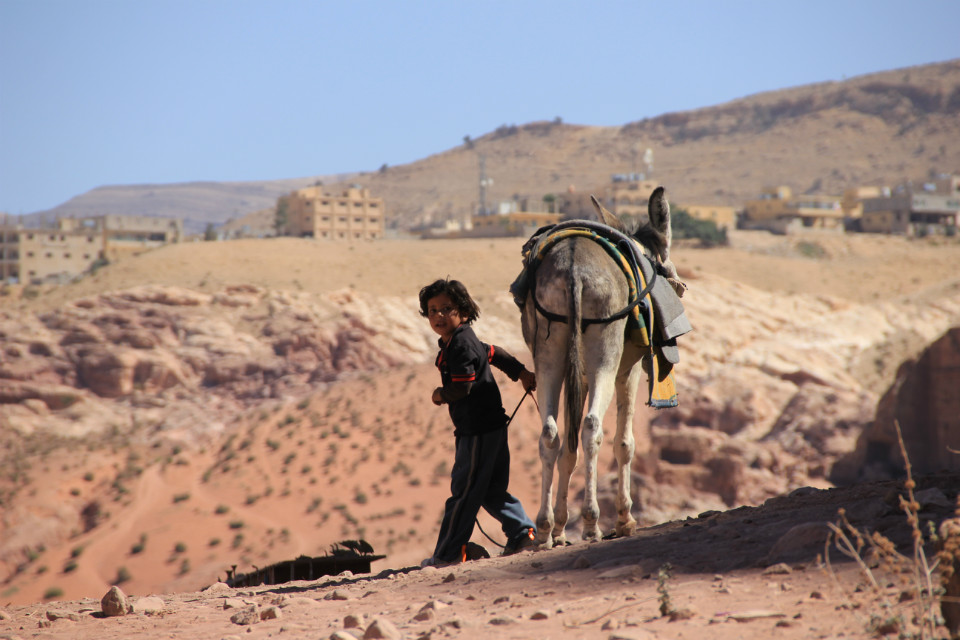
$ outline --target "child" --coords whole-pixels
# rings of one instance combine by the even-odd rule
[[[436,405],[447,404],[454,426],[455,458],[451,476],[451,497],[447,499],[437,544],[432,557],[424,560],[421,566],[442,566],[463,561],[479,508],[483,508],[500,522],[508,541],[502,554],[507,555],[533,546],[536,532],[534,524],[525,512],[519,500],[507,492],[510,462],[507,438],[508,417],[503,407],[499,390],[490,368],[491,364],[503,371],[513,380],[520,380],[525,390],[530,391],[536,388],[535,375],[501,347],[484,344],[477,337],[470,324],[479,317],[479,308],[461,282],[447,279],[434,281],[419,292],[420,313],[429,320],[431,327],[440,337],[436,364],[440,371],[442,384],[433,391],[432,400]]]

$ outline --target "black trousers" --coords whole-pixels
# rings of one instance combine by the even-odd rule
[[[451,497],[447,499],[437,543],[433,558],[443,562],[455,561],[461,557],[463,547],[470,539],[477,516],[481,507],[501,523],[503,532],[510,541],[536,526],[525,512],[520,501],[508,492],[510,459],[507,434],[509,430],[505,427],[496,431],[474,436],[457,436],[456,441],[456,451],[454,464],[451,474]]]

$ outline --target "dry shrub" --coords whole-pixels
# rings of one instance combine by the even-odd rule
[[[831,533],[825,545],[825,561],[827,569],[837,586],[843,591],[830,563],[829,548],[834,547],[857,564],[870,588],[873,606],[867,610],[866,628],[876,635],[894,635],[899,638],[926,639],[956,637],[958,619],[950,624],[944,617],[951,618],[951,607],[957,608],[956,589],[949,588],[950,580],[956,581],[954,570],[960,557],[960,526],[949,527],[946,521],[939,534],[930,522],[927,533],[923,531],[919,517],[920,505],[913,492],[916,487],[899,424],[895,423],[900,448],[904,458],[907,479],[904,484],[906,496],[899,496],[900,505],[910,526],[912,544],[909,554],[902,554],[890,539],[878,532],[868,533],[857,529],[849,522],[843,509],[839,511],[838,523],[828,523]],[[939,548],[940,552],[930,558],[924,548],[928,545]],[[956,513],[960,518],[960,503]]]

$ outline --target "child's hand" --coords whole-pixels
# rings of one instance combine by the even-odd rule
[[[532,391],[536,390],[536,377],[534,373],[526,369],[525,369],[519,374],[519,379],[521,382],[525,391]]]
[[[441,395],[441,387],[437,387],[433,392],[431,397],[432,401],[435,405],[439,406],[443,404],[443,399]]]

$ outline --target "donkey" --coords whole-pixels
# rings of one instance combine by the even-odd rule
[[[615,391],[617,399],[617,426],[613,444],[618,467],[616,536],[628,536],[636,529],[636,520],[631,514],[631,465],[636,447],[632,427],[638,385],[645,368],[641,359],[650,351],[625,338],[627,318],[582,325],[584,318],[608,318],[629,305],[629,286],[623,272],[602,247],[587,237],[570,237],[558,241],[541,260],[520,309],[523,338],[533,354],[542,427],[539,446],[542,469],[541,503],[537,518],[538,544],[545,549],[564,542],[570,476],[578,462],[578,435],[585,455],[585,495],[582,510],[583,540],[593,541],[600,538],[597,492],[597,457],[603,434],[601,422]],[[658,187],[648,200],[649,221],[631,234],[664,264],[662,271],[677,291],[682,291],[669,255],[671,230],[669,206],[662,187]],[[603,223],[629,235],[622,222],[593,199]],[[562,439],[556,426],[562,386],[564,390],[565,433]],[[552,510],[554,466],[559,475],[555,504]],[[566,322],[551,322],[558,312],[566,314]],[[584,402],[588,410],[583,418]]]

